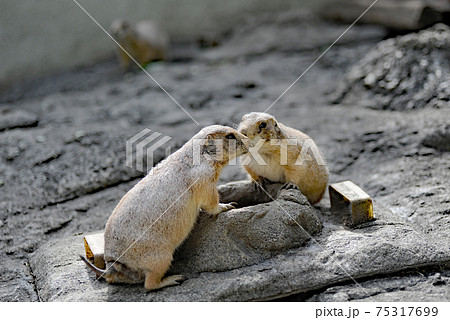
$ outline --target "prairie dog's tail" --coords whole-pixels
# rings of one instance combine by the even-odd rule
[[[131,269],[121,263],[117,261],[112,264],[105,270],[99,268],[92,264],[88,259],[81,255],[80,256],[81,260],[85,262],[87,266],[95,272],[97,277],[106,279],[108,283],[128,283],[133,284],[142,282],[145,276],[143,273]]]
[[[84,261],[87,266],[95,272],[98,277],[101,277],[106,279],[110,277],[111,275],[111,274],[110,270],[104,270],[99,268],[94,265],[85,257],[81,255],[79,255],[79,256],[83,262]]]

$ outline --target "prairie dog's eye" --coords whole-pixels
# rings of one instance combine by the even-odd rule
[[[260,129],[266,128],[267,124],[266,122],[262,122],[259,126],[259,130]]]
[[[226,138],[229,139],[236,139],[235,135],[231,133],[231,134],[226,135]]]

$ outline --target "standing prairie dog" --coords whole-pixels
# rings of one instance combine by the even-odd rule
[[[142,66],[154,60],[165,60],[169,42],[169,37],[159,29],[155,23],[149,20],[145,20],[140,22],[135,25],[131,25],[127,20],[117,20],[112,23],[110,29],[112,34],[116,41]],[[130,69],[132,60],[119,46],[118,49],[118,54],[122,67],[126,70]]]
[[[260,158],[256,159],[250,152],[245,158],[243,166],[250,176],[253,179],[258,183],[264,182],[264,178],[273,182],[278,182],[292,184],[298,187],[303,194],[307,197],[312,205],[320,201],[326,189],[329,173],[323,157],[320,151],[314,142],[309,136],[298,130],[286,126],[276,121],[274,117],[266,113],[253,112],[243,116],[242,120],[239,126],[238,131],[248,137],[257,150]]]
[[[145,288],[149,291],[177,284],[184,278],[180,275],[174,275],[163,278],[171,264],[174,251],[185,239],[191,231],[201,209],[213,216],[233,208],[233,204],[220,204],[216,184],[223,167],[232,159],[247,152],[250,143],[249,139],[230,127],[214,125],[203,129],[177,151],[155,167],[121,199],[107,222],[104,235],[106,269],[102,270],[94,266],[82,256],[81,257],[91,269],[110,283],[138,283],[145,280]]]

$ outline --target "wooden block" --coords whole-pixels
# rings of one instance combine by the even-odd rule
[[[96,266],[101,269],[105,269],[104,252],[104,233],[103,232],[99,233],[84,236],[84,242],[86,254],[87,259],[93,263]]]
[[[373,219],[373,207],[372,200],[369,195],[351,181],[343,181],[345,182],[336,183],[329,186],[329,192],[332,211],[342,213],[346,224],[352,226],[369,221]]]

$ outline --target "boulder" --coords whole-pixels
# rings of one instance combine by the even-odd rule
[[[187,239],[176,252],[170,273],[193,274],[203,272],[215,272],[229,270],[244,266],[256,264],[281,252],[304,245],[312,236],[321,230],[322,225],[317,216],[318,211],[310,205],[306,197],[297,190],[284,190],[279,191],[276,201],[236,209],[219,215],[216,219],[206,214],[201,214],[193,230]],[[86,257],[94,259],[94,264],[100,268],[104,268],[103,251],[104,253],[103,233],[99,232],[85,237],[86,245]],[[242,181],[223,186],[220,190],[233,189],[243,190],[238,201],[243,200],[242,196],[264,193],[260,190],[255,190],[253,184],[248,181]],[[269,190],[279,190],[282,184],[270,185]]]
[[[385,40],[381,42],[373,49],[368,52],[366,56],[353,66],[336,88],[333,98],[334,103],[357,104],[376,109],[403,110],[408,109],[423,108],[428,106],[438,108],[449,107],[450,87],[450,54],[448,49],[450,45],[450,27],[442,24],[438,24],[433,27],[423,31]]]
[[[405,31],[416,30],[431,26],[436,23],[448,20],[447,16],[450,11],[450,3],[446,0],[389,0],[379,1],[376,3],[372,0],[345,0],[337,2],[328,2],[321,12],[322,16],[327,19],[340,21],[341,22],[352,23],[359,18],[358,22],[380,25],[398,31]]]
[[[36,126],[38,123],[38,118],[36,115],[26,111],[20,110],[14,110],[13,106],[9,107],[0,107],[0,131],[17,128],[30,127]]]
[[[286,250],[302,246],[314,235],[321,231],[322,225],[317,215],[317,209],[311,206],[306,197],[297,190],[281,190],[276,201],[236,209],[219,215],[216,220],[206,215],[201,215],[196,226],[184,244],[177,250],[170,272],[188,274],[204,272],[216,272],[230,270],[259,263]],[[254,188],[250,182],[244,182],[240,185]]]
[[[436,128],[430,133],[425,136],[422,141],[422,144],[429,147],[435,148],[439,150],[446,151],[450,151],[450,124],[446,124],[448,125],[442,125],[437,128]]]
[[[84,250],[82,235],[47,242],[31,255],[30,260],[40,298],[45,301],[244,301],[277,299],[293,294],[313,292],[346,281],[356,281],[363,277],[382,275],[423,266],[450,264],[450,249],[443,247],[438,240],[414,230],[380,204],[374,203],[374,219],[351,229],[338,223],[327,205],[321,206],[320,211],[309,204],[304,196],[296,190],[281,190],[276,201],[232,210],[221,214],[216,220],[202,215],[191,235],[176,253],[172,268],[169,273],[182,272],[189,277],[181,285],[147,293],[142,285],[108,285],[104,280],[97,280],[93,274],[78,257]],[[318,217],[323,221],[323,230],[319,232],[322,226]],[[365,292],[360,285],[356,290]]]

